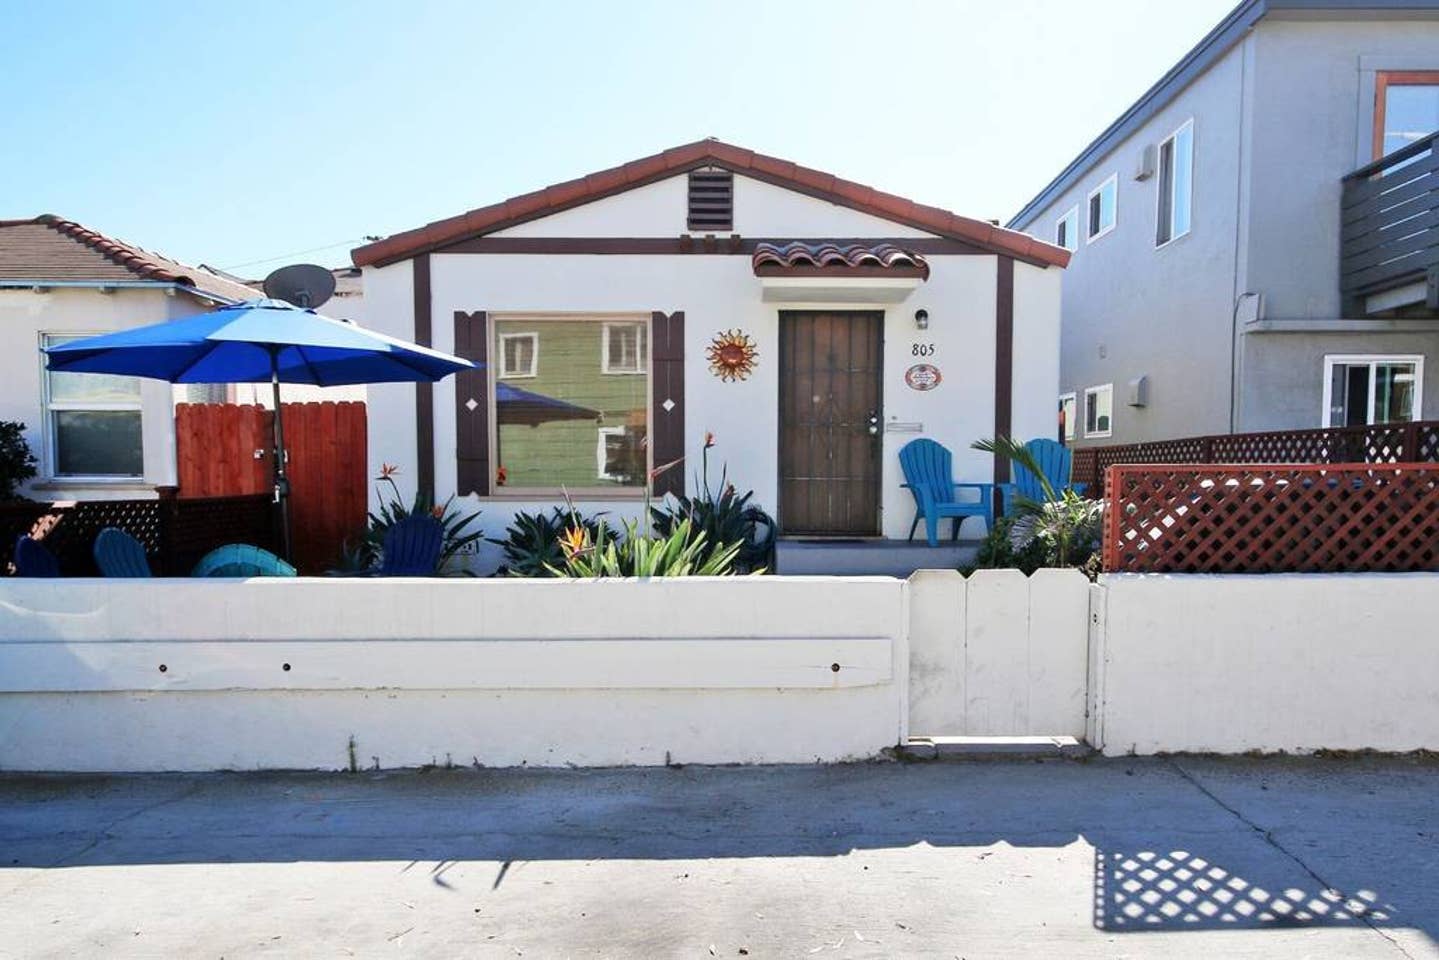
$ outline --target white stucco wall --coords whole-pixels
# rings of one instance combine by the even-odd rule
[[[26,438],[40,463],[40,473],[26,489],[27,496],[49,500],[135,498],[153,495],[153,486],[175,484],[174,432],[172,427],[173,387],[160,381],[141,380],[141,391],[144,476],[138,481],[81,482],[54,479],[47,444],[44,405],[44,360],[40,350],[44,333],[86,335],[114,331],[195,314],[204,309],[196,300],[184,295],[171,296],[161,289],[120,289],[108,294],[90,288],[51,288],[46,292],[0,288],[0,420],[18,420],[27,424]]]
[[[1109,755],[1181,752],[1312,751],[1318,749],[1372,749],[1391,752],[1439,748],[1439,659],[1434,652],[1434,624],[1439,621],[1439,574],[1361,575],[1182,576],[1148,575],[1106,576],[1094,591],[1091,643],[1095,645],[1090,694],[1095,704],[1089,740]]]
[[[905,737],[904,690],[908,681],[903,582],[884,578],[697,578],[664,582],[463,580],[13,581],[0,608],[0,770],[179,770],[346,767],[352,740],[358,765],[398,767],[447,762],[490,765],[601,765],[834,761],[872,756]],[[156,617],[156,610],[185,611],[185,616]]]
[[[789,310],[884,310],[883,420],[890,426],[883,439],[882,535],[904,538],[912,516],[912,499],[902,488],[896,451],[915,436],[930,436],[954,452],[956,480],[991,480],[991,458],[969,449],[971,442],[994,433],[995,256],[930,255],[931,277],[902,303],[765,303],[747,255],[566,255],[434,253],[431,257],[433,343],[438,350],[453,350],[453,312],[685,312],[686,321],[686,483],[692,487],[706,430],[716,434],[711,475],[728,463],[730,478],[773,513],[776,506],[779,312]],[[1016,264],[1013,430],[1021,437],[1053,436],[1058,375],[1060,271]],[[857,212],[736,176],[736,225],[745,236],[841,237],[908,236],[920,233]],[[683,229],[685,177],[678,177],[503,232],[531,236],[677,236]],[[370,458],[374,473],[381,463],[399,464],[413,484],[416,445],[412,387],[378,387],[370,390]],[[412,338],[412,264],[408,261],[365,272],[368,317],[377,330]],[[709,373],[704,350],[717,332],[741,328],[759,344],[759,367],[745,382],[722,383]],[[436,487],[442,499],[456,488],[454,380],[448,378],[435,387]],[[516,510],[548,509],[550,503],[489,498],[482,506],[487,534],[500,537]],[[944,379],[938,388],[921,394],[904,385],[904,370],[920,360],[940,367]],[[634,500],[585,504],[623,517],[638,512]],[[480,572],[495,568],[499,551],[486,543],[475,563]],[[931,315],[928,331],[916,330],[913,315],[921,307]],[[931,355],[915,356],[918,344],[934,347]],[[971,520],[968,533],[982,532]]]

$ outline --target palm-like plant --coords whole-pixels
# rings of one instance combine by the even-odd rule
[[[1087,500],[1067,487],[1061,491],[1056,491],[1038,462],[1024,444],[1012,438],[1000,436],[978,440],[971,445],[973,449],[1001,456],[1031,472],[1038,481],[1045,499],[1041,503],[1019,494],[1011,497],[1015,511],[1022,521],[1015,528],[1027,541],[1037,537],[1047,545],[1054,566],[1067,567],[1083,563],[1093,552],[1098,542],[1103,506],[1102,502]],[[1076,550],[1083,550],[1083,556],[1076,555]]]

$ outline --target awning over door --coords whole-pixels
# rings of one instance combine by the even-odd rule
[[[785,244],[758,243],[752,258],[753,271],[761,281],[764,302],[900,303],[929,278],[929,265],[922,255],[887,242],[873,244],[793,241]]]

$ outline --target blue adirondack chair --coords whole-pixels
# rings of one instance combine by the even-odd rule
[[[1076,493],[1083,494],[1086,484],[1070,484],[1072,465],[1072,451],[1053,439],[1037,438],[1026,443],[1025,448],[1037,462],[1056,495],[1061,494],[1065,488],[1072,488]],[[1013,463],[1013,482],[1004,486],[1006,497],[1016,493],[1030,500],[1042,503],[1046,498],[1041,482],[1033,473],[1019,463]]]
[[[953,480],[951,452],[936,441],[924,437],[909,442],[900,450],[899,459],[906,481],[902,486],[910,491],[915,500],[916,512],[908,537],[911,541],[921,519],[925,520],[927,540],[930,546],[938,546],[938,524],[943,517],[952,520],[952,539],[957,539],[963,520],[968,517],[982,517],[988,525],[993,521],[993,485],[988,483],[958,483]],[[973,500],[956,500],[956,489],[972,489],[978,491],[978,498]]]
[[[383,541],[381,562],[376,576],[430,576],[436,573],[443,548],[443,526],[440,520],[426,513],[410,514],[389,528]]]
[[[101,530],[97,536],[92,549],[94,558],[102,576],[109,578],[150,578],[152,574],[143,546],[132,536],[119,528],[108,527]]]
[[[57,558],[38,541],[26,534],[20,536],[17,540],[13,555],[13,560],[16,576],[31,578],[53,578],[62,576]]]
[[[270,551],[250,544],[227,544],[211,551],[202,558],[192,572],[191,577],[297,577],[297,569]]]

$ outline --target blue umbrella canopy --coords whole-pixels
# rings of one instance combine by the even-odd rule
[[[192,317],[69,342],[47,348],[49,370],[138,376],[180,383],[268,382],[273,381],[329,386],[370,383],[432,381],[474,366],[470,361],[384,335],[277,300],[256,299]]]

